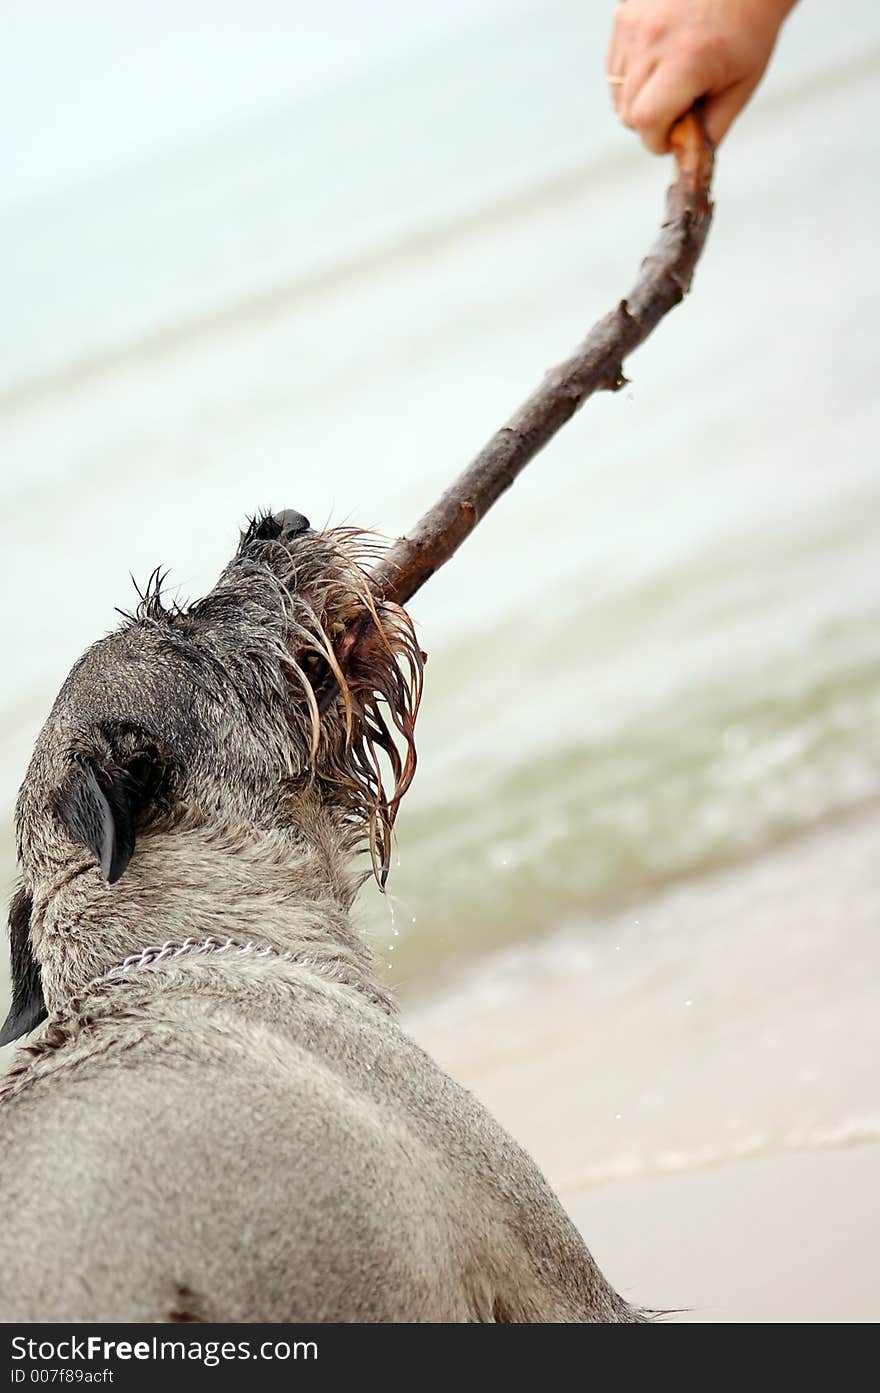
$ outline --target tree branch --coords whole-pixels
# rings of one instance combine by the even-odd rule
[[[548,373],[541,385],[494,436],[409,535],[397,540],[371,573],[370,582],[376,594],[402,604],[409,600],[435,571],[449,559],[519,473],[596,390],[619,390],[626,382],[622,367],[627,356],[645,340],[662,317],[686,295],[710,226],[713,208],[709,196],[714,154],[698,115],[692,111],[676,125],[671,136],[678,174],[667,195],[666,217],[655,245],[643,263],[634,289],[612,312],[596,323],[574,355]]]

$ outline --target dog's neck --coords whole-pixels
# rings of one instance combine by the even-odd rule
[[[292,835],[288,832],[233,828],[210,824],[182,823],[139,839],[136,853],[120,881],[108,886],[97,867],[80,857],[43,881],[34,897],[30,936],[40,967],[47,1008],[55,1011],[128,956],[167,940],[222,938],[254,942],[310,962],[323,971],[369,991],[375,988],[375,964],[369,948],[351,924],[350,909],[364,874],[356,869],[352,830],[332,816],[314,814]]]

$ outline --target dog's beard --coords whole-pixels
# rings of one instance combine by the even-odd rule
[[[367,827],[369,848],[375,879],[384,887],[389,871],[394,823],[401,800],[412,782],[416,767],[415,725],[421,697],[424,659],[409,615],[398,605],[377,599],[369,586],[369,570],[388,545],[383,538],[351,528],[336,528],[283,547],[266,558],[288,597],[287,663],[292,681],[292,718],[300,740],[308,742],[310,774],[324,798],[345,807]]]

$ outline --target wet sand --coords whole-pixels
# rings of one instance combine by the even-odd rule
[[[650,1307],[691,1308],[676,1319],[707,1321],[874,1321],[880,1319],[876,1255],[880,1242],[880,1029],[874,1003],[880,972],[880,813],[869,810],[793,840],[750,863],[661,892],[650,901],[483,959],[435,997],[412,1004],[404,1014],[408,1029],[454,1076],[475,1092],[539,1162],[610,1278],[632,1300]]]
[[[702,1322],[875,1322],[880,1320],[880,1285],[876,1259],[880,1241],[880,1146],[791,1153],[709,1169],[566,1192],[562,1197],[608,1278],[635,1303],[680,1310],[672,1319]]]

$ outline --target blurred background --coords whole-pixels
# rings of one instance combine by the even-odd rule
[[[590,402],[412,605],[428,660],[418,779],[403,808],[389,895],[365,890],[361,915],[418,1038],[484,1099],[541,1161],[610,1277],[633,1299],[707,1320],[878,1319],[879,1198],[880,469],[877,375],[880,8],[854,0],[845,9],[802,3],[790,19],[766,82],[720,153],[715,224],[691,295],[628,365],[628,389]],[[295,507],[313,519],[405,531],[541,377],[628,288],[659,224],[669,164],[649,158],[612,117],[603,70],[610,6],[590,0],[446,0],[440,3],[270,0],[2,0],[0,239],[0,529],[5,566],[0,687],[0,871],[13,886],[12,806],[33,739],[69,666],[157,564],[168,565],[179,599],[203,593],[233,550],[241,521],[260,507]]]

